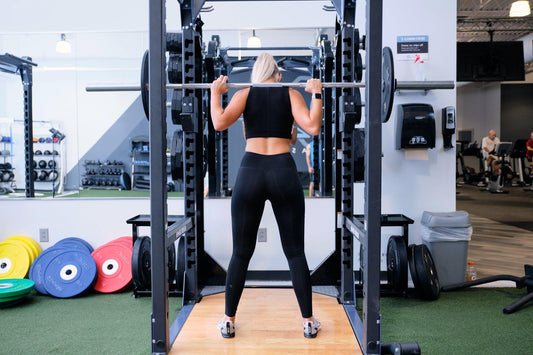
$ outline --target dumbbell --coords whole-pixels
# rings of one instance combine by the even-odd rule
[[[34,169],[35,168],[37,167],[37,163],[34,159],[32,163]]]
[[[44,160],[40,160],[38,164],[39,168],[46,168],[47,166],[47,162]]]
[[[42,151],[40,150],[36,150],[34,153],[34,155],[42,155]]]
[[[32,178],[33,181],[36,181],[38,178],[38,173],[35,171],[33,171]]]
[[[51,151],[49,150],[45,150],[43,153],[43,155],[50,156],[48,155],[52,155]]]
[[[46,180],[48,176],[48,172],[44,170],[39,174],[38,178],[40,181],[44,181]]]
[[[52,155],[59,155],[58,151],[57,150],[53,150]]]
[[[56,161],[52,160],[48,161],[48,167],[51,168],[55,168],[56,166]]]
[[[58,177],[58,172],[55,170],[51,170],[49,173],[48,179],[51,181],[56,181]]]
[[[3,174],[3,181],[5,182],[9,182],[13,180],[14,176],[13,172],[11,171],[5,171]]]

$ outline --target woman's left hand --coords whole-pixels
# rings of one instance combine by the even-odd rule
[[[321,93],[322,91],[322,84],[320,80],[321,79],[309,79],[306,84],[305,90],[306,92],[314,94],[315,93]]]
[[[220,77],[213,81],[212,85],[211,86],[211,93],[215,95],[221,95],[229,91],[228,90],[226,83],[229,77],[221,75]]]

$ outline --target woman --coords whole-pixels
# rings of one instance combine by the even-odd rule
[[[266,200],[270,200],[278,224],[283,250],[288,262],[293,285],[303,319],[304,337],[315,338],[321,327],[319,321],[313,317],[310,275],[304,251],[304,199],[295,164],[290,153],[289,143],[291,136],[291,129],[294,122],[311,135],[318,135],[322,118],[321,82],[317,79],[308,80],[305,91],[313,94],[310,112],[302,96],[298,91],[281,87],[253,87],[236,91],[226,109],[221,108],[220,96],[228,90],[226,83],[227,77],[221,76],[211,85],[211,116],[215,130],[226,130],[243,114],[245,127],[246,147],[233,191],[231,207],[233,242],[233,252],[227,272],[225,301],[225,317],[217,324],[222,336],[226,338],[234,337],[235,333],[234,323],[236,310],[244,287],[247,269],[255,248],[257,232]],[[275,83],[281,81],[281,74],[273,57],[269,54],[263,53],[257,58],[252,71],[251,83]]]

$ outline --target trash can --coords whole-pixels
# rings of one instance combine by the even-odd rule
[[[429,249],[432,255],[438,275],[441,287],[444,286],[465,281],[465,275],[467,262],[468,244],[472,234],[472,229],[468,213],[466,211],[444,212],[432,212],[424,211],[422,216],[421,227],[422,241]]]

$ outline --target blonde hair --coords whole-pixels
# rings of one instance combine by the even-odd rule
[[[279,69],[275,60],[271,54],[267,53],[261,53],[257,58],[253,67],[251,78],[251,83],[260,83],[271,78],[280,73]]]

